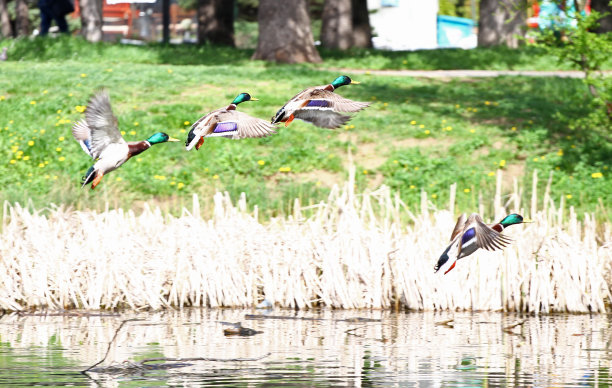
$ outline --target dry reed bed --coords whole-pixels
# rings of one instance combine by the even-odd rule
[[[502,203],[500,171],[492,219],[499,220],[507,212],[516,211],[533,219],[535,223],[513,226],[506,231],[516,242],[501,252],[481,251],[459,262],[455,270],[444,276],[433,273],[433,265],[446,245],[455,222],[453,186],[448,210],[434,210],[424,192],[420,214],[412,214],[387,187],[357,195],[352,178],[341,188],[335,186],[326,202],[309,209],[296,204],[293,216],[273,219],[265,224],[257,221],[257,210],[248,213],[244,194],[234,205],[227,194],[217,193],[214,198],[214,216],[210,219],[201,219],[198,199],[194,196],[192,211],[184,209],[181,217],[172,217],[157,209],[146,208],[139,216],[130,211],[83,212],[54,207],[44,215],[19,206],[5,204],[0,245],[0,309],[61,308],[110,309],[123,306],[135,309],[192,306],[253,306],[264,298],[282,307],[308,308],[317,305],[346,309],[398,307],[419,310],[492,310],[540,312],[604,312],[611,299],[607,278],[612,260],[612,235],[610,224],[596,225],[593,215],[587,213],[581,223],[571,208],[566,220],[562,200],[558,208],[546,190],[539,210],[534,174],[534,195],[527,212],[521,204],[518,186]],[[399,218],[407,216],[412,220],[407,227]],[[307,210],[313,214],[306,218],[301,214]],[[484,202],[480,201],[480,213],[484,212]]]

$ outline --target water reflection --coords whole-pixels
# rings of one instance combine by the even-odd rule
[[[13,386],[37,384],[51,385],[102,386],[253,386],[287,384],[294,386],[328,386],[491,387],[524,386],[544,387],[608,386],[612,380],[610,376],[610,342],[612,333],[607,315],[556,315],[526,318],[498,313],[396,313],[385,311],[276,311],[265,318],[246,319],[247,314],[257,314],[250,310],[214,310],[190,309],[185,311],[67,316],[34,316],[6,315],[0,319],[0,384]],[[104,358],[108,349],[108,357],[101,366],[123,366],[150,358],[210,358],[221,359],[262,358],[255,361],[186,361],[161,368],[129,369],[121,373],[79,373]],[[252,336],[224,336],[224,322],[242,322],[242,326],[263,332]],[[109,344],[121,322],[135,317],[142,320],[126,323],[109,349]]]

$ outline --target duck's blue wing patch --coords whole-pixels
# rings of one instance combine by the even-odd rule
[[[217,124],[215,128],[211,134],[207,135],[207,137],[233,137],[234,134],[238,132],[238,126],[237,122],[231,122],[222,122]]]
[[[89,139],[85,139],[87,140],[83,140],[79,141],[79,143],[81,147],[88,155],[92,156],[91,149],[91,143]]]
[[[463,234],[462,239],[462,245],[464,245],[470,240],[474,238],[476,233],[475,228],[470,228]]]
[[[310,100],[306,106],[309,107],[329,107],[330,103],[329,101],[325,100]]]

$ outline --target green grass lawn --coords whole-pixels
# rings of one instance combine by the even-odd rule
[[[495,191],[495,170],[504,169],[506,192],[511,190],[513,177],[524,187],[524,197],[529,199],[533,169],[538,169],[541,193],[551,171],[553,175],[552,195],[557,204],[561,197],[580,211],[597,211],[600,218],[610,218],[610,209],[602,208],[597,200],[612,197],[609,172],[612,156],[609,143],[593,146],[567,124],[568,118],[583,116],[590,108],[584,83],[575,79],[507,77],[484,79],[433,80],[390,76],[354,75],[362,84],[343,87],[337,93],[352,99],[373,102],[372,106],[356,115],[347,127],[333,131],[296,121],[270,138],[241,140],[209,139],[199,151],[184,152],[184,142],[157,145],[105,177],[96,190],[80,189],[80,179],[92,162],[70,135],[72,123],[82,117],[82,109],[95,89],[108,87],[114,110],[126,140],[141,140],[160,130],[184,140],[191,123],[210,111],[228,104],[239,92],[248,92],[261,101],[240,104],[240,111],[268,120],[291,96],[308,86],[330,83],[338,74],[324,67],[394,68],[377,60],[323,52],[324,65],[280,65],[249,61],[250,51],[204,47],[128,47],[108,44],[90,45],[76,39],[39,39],[29,42],[0,42],[10,46],[10,60],[0,64],[0,199],[25,203],[29,198],[36,207],[62,202],[79,208],[103,209],[105,204],[138,207],[142,201],[153,200],[171,210],[190,203],[192,193],[197,193],[205,203],[216,190],[227,190],[235,198],[244,191],[251,205],[257,204],[266,216],[289,212],[293,198],[300,197],[305,204],[323,200],[333,184],[345,180],[349,149],[358,168],[357,181],[361,188],[386,184],[397,190],[410,206],[418,206],[421,190],[426,190],[433,204],[446,207],[450,183],[458,183],[458,209],[476,212],[479,193],[486,200]],[[371,56],[422,68],[446,68],[444,58],[477,68],[476,52],[446,50],[427,53],[377,53],[370,50]],[[514,65],[507,54],[489,62],[483,68],[527,66],[529,51],[521,51]]]

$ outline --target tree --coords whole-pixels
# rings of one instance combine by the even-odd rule
[[[1,28],[0,32],[4,38],[12,37],[13,34],[10,22],[10,17],[8,11],[7,4],[7,0],[0,0],[0,24]]]
[[[198,26],[198,42],[201,44],[207,41],[213,44],[218,44],[223,45],[234,46],[234,0],[198,0],[197,10]]]
[[[369,18],[369,13],[367,5],[367,0],[352,0],[352,13],[353,35],[353,47],[368,48],[372,48],[372,33]]]
[[[323,7],[321,35],[321,45],[327,48],[346,50],[352,46],[352,34],[353,30],[352,19],[352,0],[326,0]]]
[[[597,27],[595,31],[599,33],[605,33],[612,32],[612,6],[609,0],[591,0],[591,9],[605,15],[599,19],[599,27]]]
[[[81,18],[81,33],[85,39],[91,42],[98,42],[102,40],[103,36],[102,27],[103,23],[102,12],[102,8],[103,0],[80,0]]]
[[[28,6],[26,0],[17,0],[15,5],[16,9],[16,15],[15,28],[17,36],[28,36],[30,32],[29,11]]]
[[[259,35],[257,48],[252,59],[257,59],[287,63],[312,62],[320,62],[321,58],[315,47],[310,25],[310,19],[308,14],[305,0],[261,0],[258,12]]]
[[[521,29],[525,25],[527,5],[524,0],[481,0],[480,4],[478,38],[478,46],[492,46],[504,44],[510,47],[514,48],[518,47],[520,37],[525,32]]]

